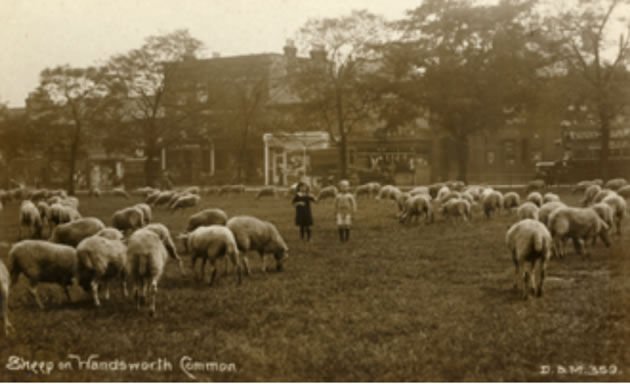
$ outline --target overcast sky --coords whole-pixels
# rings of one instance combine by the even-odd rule
[[[43,68],[66,64],[77,66],[93,65],[106,60],[111,54],[120,53],[140,46],[146,36],[187,28],[191,34],[206,44],[207,53],[218,52],[223,56],[265,52],[281,52],[286,39],[292,37],[308,18],[333,17],[347,14],[353,9],[367,9],[391,19],[402,18],[406,9],[416,8],[420,0],[48,0],[0,0],[0,102],[8,102],[11,107],[23,106],[27,94],[37,86],[39,74]]]

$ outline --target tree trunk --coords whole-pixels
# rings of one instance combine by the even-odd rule
[[[75,133],[72,141],[71,146],[69,161],[69,172],[67,184],[68,193],[71,195],[75,194],[75,188],[74,178],[76,170],[76,165],[80,140],[81,127],[78,123],[75,129]]]
[[[468,149],[469,151],[468,142],[468,138],[465,134],[456,138],[456,147],[458,167],[458,180],[467,183],[467,175]]]
[[[147,186],[154,187],[157,176],[156,168],[154,161],[158,151],[157,144],[154,139],[151,138],[146,141],[146,155],[147,157],[145,161],[145,180]]]
[[[238,183],[243,183],[243,172],[247,159],[247,141],[249,129],[249,124],[245,124],[244,131],[242,135],[242,138],[238,160],[237,169],[237,175]]]
[[[347,170],[347,138],[345,132],[343,132],[343,123],[340,123],[341,127],[340,132],[341,132],[340,141],[340,164],[341,166],[340,171],[341,179],[348,179]]]
[[[600,112],[601,136],[601,145],[600,162],[601,178],[605,181],[609,179],[609,164],[610,142],[610,123],[608,118],[605,114],[605,112]]]

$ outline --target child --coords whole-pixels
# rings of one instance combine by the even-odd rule
[[[310,225],[311,227],[313,225],[313,221],[310,202],[316,202],[316,198],[309,194],[309,188],[307,184],[303,182],[299,182],[297,186],[297,192],[292,202],[296,209],[295,224],[300,227],[300,236],[302,240],[310,241],[311,235]]]
[[[342,180],[339,184],[340,191],[337,195],[335,201],[335,210],[340,240],[342,242],[348,241],[350,236],[350,229],[352,218],[352,214],[356,212],[357,208],[355,198],[349,191],[349,182],[346,180]]]

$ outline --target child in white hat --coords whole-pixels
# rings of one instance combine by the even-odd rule
[[[335,211],[337,222],[340,241],[345,242],[349,240],[350,234],[350,230],[352,219],[352,214],[356,212],[357,208],[356,201],[353,195],[349,191],[350,184],[346,179],[339,182],[339,192],[336,196],[335,203]]]

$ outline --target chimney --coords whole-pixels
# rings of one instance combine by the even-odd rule
[[[327,60],[326,59],[326,52],[323,44],[313,44],[312,48],[310,52],[310,56],[312,60],[323,61]]]
[[[297,52],[297,48],[295,47],[294,40],[290,39],[287,39],[283,48],[285,56],[291,59],[296,58]]]

